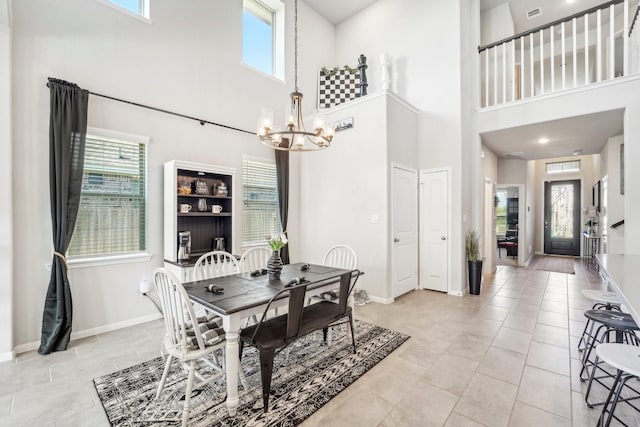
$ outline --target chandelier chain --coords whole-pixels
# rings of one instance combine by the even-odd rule
[[[295,91],[298,92],[298,0],[294,0],[294,83]]]

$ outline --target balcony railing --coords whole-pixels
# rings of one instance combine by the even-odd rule
[[[488,107],[587,85],[640,72],[640,22],[636,22],[640,5],[634,0],[634,8],[630,10],[630,0],[613,0],[588,10],[494,43],[479,47],[481,70],[481,107]]]

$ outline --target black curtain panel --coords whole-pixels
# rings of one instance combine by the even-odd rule
[[[43,312],[41,342],[38,352],[44,354],[67,349],[72,327],[72,298],[68,279],[65,254],[71,239],[77,217],[81,192],[87,124],[88,91],[80,89],[77,85],[60,80],[50,78],[48,85],[50,89],[50,127],[49,131],[50,181],[50,200],[54,254],[52,258],[51,274]]]
[[[282,229],[283,231],[287,231],[288,215],[289,187],[289,152],[280,150],[275,150],[275,154],[277,177],[277,181],[279,205]],[[289,249],[289,245],[286,245],[281,249],[280,254],[284,264],[290,264]]]

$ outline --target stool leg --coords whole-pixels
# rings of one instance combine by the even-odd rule
[[[587,364],[589,360],[590,355],[595,345],[596,340],[599,335],[601,330],[605,325],[601,325],[596,331],[595,335],[588,337],[588,341],[586,343],[586,350],[583,355],[582,363],[582,367],[580,373],[580,378],[582,382],[588,380],[583,375],[587,369]]]
[[[591,327],[589,333],[590,335],[593,331],[594,325],[595,321],[594,323],[591,319],[588,319],[587,323],[586,323],[580,340],[578,344],[578,350],[579,352],[583,351],[585,347],[581,345],[586,342],[585,337],[587,333],[587,329],[590,325]]]
[[[617,371],[619,372],[616,378],[618,380],[618,384],[615,392],[615,396],[611,405],[605,426],[605,427],[609,426],[614,416],[614,412],[623,387],[626,382],[627,378],[624,380],[620,381],[621,376],[623,371]],[[613,391],[613,386],[612,389]]]
[[[599,359],[597,355],[596,358],[594,362],[594,364],[589,380],[587,388],[585,395],[585,401],[587,405],[589,408],[593,408],[593,405],[589,403],[589,400],[588,400],[593,381],[596,374],[597,366]]]
[[[622,370],[617,370],[616,376],[606,400],[605,401],[600,417],[598,421],[597,426],[598,427],[608,426],[611,421],[610,416],[613,411],[609,412],[609,416],[606,424],[604,424],[605,416],[609,404],[615,392],[616,387],[619,382],[622,375]]]

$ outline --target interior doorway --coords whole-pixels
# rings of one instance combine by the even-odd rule
[[[563,181],[553,181],[545,182],[544,203],[544,253],[557,255],[580,256],[580,232],[581,180],[565,180]]]
[[[520,196],[520,187],[513,185],[499,185],[496,189],[495,211],[496,225],[496,265],[518,265],[519,255],[519,237],[520,227],[519,218]]]

